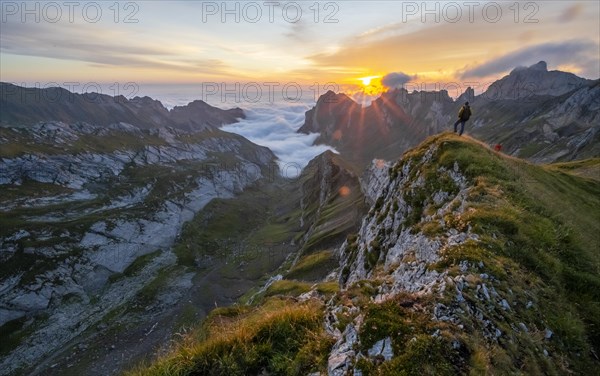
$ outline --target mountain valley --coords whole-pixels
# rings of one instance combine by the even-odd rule
[[[199,100],[168,110],[149,97],[131,99],[0,84],[0,264],[0,375],[187,375],[202,374],[371,375],[424,374],[586,374],[599,367],[600,219],[597,215],[600,195],[600,84],[565,72],[551,71],[542,63],[516,69],[478,96],[470,88],[454,101],[446,92],[408,92],[401,88],[387,91],[365,108],[343,93],[326,92],[306,114],[300,133],[319,133],[315,143],[335,147],[311,160],[296,178],[282,176],[273,151],[218,128],[246,117],[241,108],[222,110]],[[448,132],[463,101],[470,100],[474,113],[463,138]]]

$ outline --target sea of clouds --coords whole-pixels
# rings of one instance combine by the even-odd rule
[[[197,88],[189,87],[156,86],[140,91],[140,95],[147,95],[162,102],[165,107],[170,108],[187,104],[195,100],[202,99],[214,106],[224,109],[239,107],[243,109],[246,115],[246,120],[241,118],[239,122],[221,127],[225,131],[238,134],[259,145],[267,147],[277,156],[280,169],[283,176],[290,178],[297,177],[310,160],[327,150],[335,151],[332,147],[325,145],[312,145],[319,133],[303,134],[296,132],[303,125],[305,118],[305,112],[314,106],[316,100],[310,95],[303,96],[294,101],[276,95],[271,98],[265,96],[256,101],[245,100],[243,96],[237,100],[230,98],[224,101],[219,97],[203,97],[201,93]]]
[[[267,147],[277,156],[282,175],[291,178],[296,177],[311,159],[327,150],[334,150],[330,147],[325,145],[313,145],[314,140],[318,137],[317,133],[307,135],[295,132],[304,124],[304,113],[311,108],[306,105],[282,103],[265,106],[259,106],[249,109],[245,109],[246,119],[239,122],[221,127],[225,131],[235,133],[240,135],[259,145]]]

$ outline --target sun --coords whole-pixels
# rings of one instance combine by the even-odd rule
[[[371,81],[376,78],[378,78],[381,76],[369,76],[365,77],[359,78],[357,79],[363,82],[361,83],[365,86],[367,86],[371,85]]]
[[[381,76],[377,75],[378,76],[367,76],[354,79],[359,81],[363,84],[356,88],[358,92],[371,96],[378,95],[385,90],[383,87],[380,80]]]

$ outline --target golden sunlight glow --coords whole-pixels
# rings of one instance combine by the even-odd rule
[[[357,79],[363,82],[361,83],[365,86],[369,86],[370,85],[372,80],[376,78],[380,78],[380,76],[369,76],[365,77],[359,78]]]
[[[353,82],[360,81],[360,84],[350,84],[345,87],[345,92],[350,95],[356,95],[377,96],[381,94],[385,89],[381,82],[382,75],[374,75],[372,76],[367,76],[359,78],[355,78]]]

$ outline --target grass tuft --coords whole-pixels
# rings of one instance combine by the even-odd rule
[[[327,336],[321,325],[322,315],[322,307],[319,303],[311,301],[301,304],[272,297],[261,306],[252,310],[240,309],[217,310],[211,313],[201,328],[191,333],[175,346],[172,351],[149,366],[142,365],[126,374],[130,376],[203,375],[244,375],[266,373],[292,375],[304,375],[311,372],[324,371],[328,352],[334,340]]]

